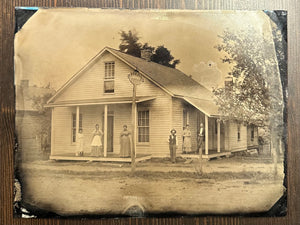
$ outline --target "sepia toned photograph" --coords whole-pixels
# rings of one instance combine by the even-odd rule
[[[121,217],[212,215],[286,216],[286,196],[287,108],[287,11],[217,11],[183,10],[126,10],[75,8],[16,8],[15,59],[15,128],[16,138],[15,159],[14,216],[25,218],[58,217]]]

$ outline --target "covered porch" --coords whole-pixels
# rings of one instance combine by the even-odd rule
[[[213,159],[218,158],[226,157],[227,158],[231,156],[232,154],[232,152],[228,151],[222,151],[218,152],[217,150],[209,150],[209,154],[205,154],[205,150],[202,151],[202,159],[209,160]],[[188,159],[200,158],[201,156],[200,154],[180,154],[180,157]]]
[[[52,107],[51,134],[51,152],[50,159],[57,160],[93,161],[120,162],[131,162],[131,158],[121,158],[119,152],[120,148],[119,137],[125,123],[131,129],[131,123],[132,111],[131,109],[132,97],[111,97],[109,98],[94,99],[57,102],[54,104],[48,104],[47,107]],[[100,128],[103,132],[102,139],[101,157],[92,156],[91,152],[91,139],[95,124],[99,124]],[[83,140],[84,144],[83,148],[84,156],[76,156],[77,140],[77,136],[79,130],[83,130]],[[150,158],[150,154],[146,155],[138,152],[134,155],[136,156],[136,161],[142,161]],[[137,103],[143,102],[155,99],[155,97],[139,96],[135,99]]]
[[[220,120],[220,116],[218,114],[218,109],[216,105],[210,101],[204,99],[200,99],[188,97],[181,97],[185,102],[192,106],[192,110],[190,106],[187,111],[191,114],[185,117],[190,117],[189,121],[183,123],[186,124],[190,124],[192,136],[197,136],[196,144],[195,142],[193,147],[192,145],[192,152],[180,154],[181,157],[186,158],[198,158],[202,156],[203,159],[209,160],[213,158],[230,157],[231,153],[226,147],[226,138],[225,140],[226,125]]]

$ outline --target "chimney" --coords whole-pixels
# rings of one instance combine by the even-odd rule
[[[224,81],[225,85],[225,89],[229,90],[232,89],[233,83],[233,77],[231,76],[226,76],[225,79],[225,83]]]
[[[141,58],[146,60],[147,61],[151,61],[151,57],[153,53],[152,52],[150,49],[142,49],[141,52]]]
[[[28,87],[29,85],[29,80],[21,80],[20,85],[22,87]]]

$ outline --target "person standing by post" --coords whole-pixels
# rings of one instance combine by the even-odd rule
[[[171,135],[169,135],[169,141],[168,139],[169,144],[170,154],[170,159],[172,163],[176,163],[176,149],[178,146],[178,142],[176,134],[176,130],[174,129],[171,130]]]
[[[127,125],[125,125],[123,126],[123,130],[120,134],[120,157],[130,157],[131,153],[131,132],[127,130]]]
[[[203,147],[204,143],[204,137],[205,139],[204,132],[204,128],[203,128],[204,126],[202,122],[200,125],[200,128],[198,136],[198,144],[197,153],[201,153],[202,154]]]
[[[189,128],[189,126],[187,123],[185,130],[183,132],[183,149],[185,153],[191,153],[191,132]]]
[[[77,132],[76,143],[76,151],[75,155],[78,156],[83,156],[84,152],[83,154],[83,138],[84,140],[83,130],[81,129],[80,128],[78,134]]]

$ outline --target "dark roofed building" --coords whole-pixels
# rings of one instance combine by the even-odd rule
[[[207,89],[179,70],[161,65],[144,59],[132,56],[106,46],[66,83],[56,93],[48,102],[46,106],[52,108],[51,149],[51,159],[81,159],[75,157],[77,132],[83,130],[83,142],[85,157],[89,157],[91,150],[91,135],[97,123],[104,134],[102,138],[104,159],[111,159],[118,156],[120,151],[120,135],[124,124],[128,125],[129,130],[136,129],[136,146],[137,154],[165,157],[169,155],[168,143],[166,140],[172,128],[176,129],[179,142],[178,154],[182,152],[182,137],[183,129],[188,123],[190,127],[192,151],[197,152],[199,144],[200,123],[204,124],[205,145],[203,147],[204,159],[213,154],[226,155],[233,151],[244,150],[248,148],[247,138],[248,128],[242,124],[238,124],[232,121],[225,124],[219,122],[218,108],[214,103],[212,93]],[[137,126],[133,128],[131,124],[131,112],[132,86],[127,75],[134,71],[138,71],[145,81],[137,86],[136,98],[137,102]],[[257,130],[253,134],[253,145],[257,145]]]
[[[42,139],[44,139],[44,142],[48,143],[47,149],[50,150],[50,136],[51,132],[50,131],[51,117],[50,113],[44,113],[40,111],[34,104],[34,99],[41,97],[49,98],[53,95],[55,91],[51,88],[47,88],[34,86],[30,86],[29,80],[22,80],[20,85],[16,85],[16,125],[18,148],[18,156],[20,156],[23,161],[30,161],[43,159],[43,156],[48,154],[42,152]]]

